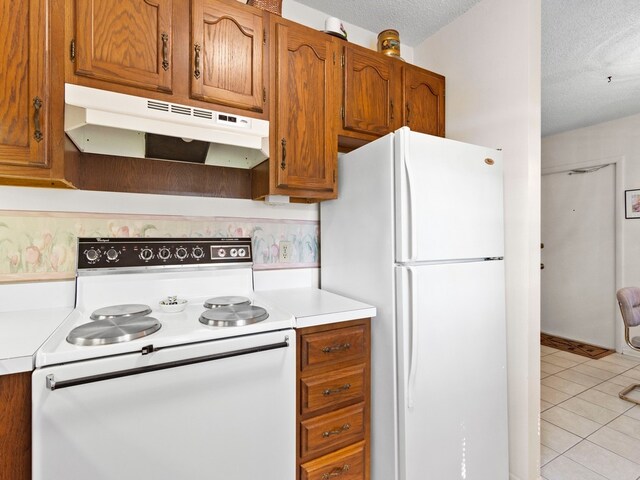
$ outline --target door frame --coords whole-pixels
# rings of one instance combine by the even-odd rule
[[[541,176],[558,173],[568,172],[572,170],[584,168],[590,168],[608,164],[614,165],[615,169],[614,203],[615,207],[615,289],[616,291],[623,287],[624,271],[624,220],[624,172],[626,157],[624,156],[602,157],[575,163],[555,166],[541,169]],[[640,357],[640,353],[632,350],[627,346],[624,340],[624,329],[621,315],[614,296],[612,299],[616,318],[615,337],[615,345],[616,351]]]

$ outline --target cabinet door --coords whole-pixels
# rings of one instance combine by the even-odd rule
[[[400,100],[398,95],[394,95],[394,89],[399,82],[392,79],[397,60],[388,58],[375,52],[352,46],[344,46],[344,100],[342,113],[344,129],[359,132],[383,135],[393,131],[395,124],[394,100]]]
[[[76,74],[119,84],[140,87],[145,89],[171,92],[172,40],[171,18],[172,12],[172,0],[76,0],[75,9],[76,36],[75,40],[76,58]]]
[[[445,77],[413,66],[407,65],[404,68],[405,115],[404,124],[410,127],[412,131],[445,137]]]
[[[15,480],[32,480],[31,457],[31,372],[25,372],[0,376],[0,433],[0,478]],[[45,3],[40,0],[25,3]],[[1,14],[5,12],[0,9]]]
[[[275,146],[271,152],[271,159],[276,161],[276,188],[328,191],[330,198],[335,190],[335,171],[337,160],[337,137],[332,117],[332,92],[335,68],[336,51],[332,39],[325,34],[289,22],[279,21],[276,25],[276,115]]]
[[[48,1],[38,0],[20,1],[0,0],[0,88],[0,164],[24,166],[46,166],[48,162],[47,154],[48,133],[46,129],[49,110],[49,100],[46,88],[47,78],[46,74],[48,61],[46,46],[49,30],[47,10],[50,6]]]
[[[192,0],[192,47],[191,96],[196,99],[223,104],[239,108],[262,112],[266,94],[263,89],[263,46],[265,39],[262,10],[239,4],[236,0],[225,1],[211,0]]]

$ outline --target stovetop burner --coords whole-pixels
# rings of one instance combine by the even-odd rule
[[[253,289],[252,244],[249,238],[82,238],[78,242],[78,269],[76,281],[76,308],[38,351],[35,361],[36,368],[142,352],[150,343],[157,350],[254,335],[294,328],[294,316],[277,308]],[[180,313],[165,311],[159,304],[169,294],[188,300]]]
[[[204,307],[209,309],[229,306],[250,305],[252,301],[248,298],[243,296],[219,296],[208,299],[204,303]]]
[[[91,320],[99,321],[100,320],[119,319],[139,317],[149,315],[152,311],[148,305],[140,304],[122,304],[120,305],[114,305],[108,306],[95,310],[90,316]]]
[[[145,316],[139,317],[98,320],[81,325],[73,329],[66,338],[67,342],[75,345],[86,346],[105,345],[130,341],[147,336],[157,331],[161,328],[161,324],[156,318]]]
[[[268,313],[264,308],[250,305],[239,305],[223,306],[208,310],[202,313],[199,319],[200,322],[206,325],[223,327],[236,326],[244,326],[260,322],[268,318]]]

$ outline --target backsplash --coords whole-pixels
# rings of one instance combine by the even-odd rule
[[[75,277],[76,239],[82,237],[251,237],[254,251],[254,269],[319,267],[319,222],[310,220],[291,220],[256,218],[121,214],[0,210],[0,282],[11,282],[66,279]],[[292,248],[291,262],[279,263],[279,242],[285,240],[291,242]]]

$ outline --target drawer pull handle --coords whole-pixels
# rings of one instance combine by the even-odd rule
[[[322,352],[325,353],[332,353],[344,351],[348,350],[352,347],[350,343],[345,343],[343,344],[329,346],[322,348]]]
[[[345,423],[345,424],[338,428],[333,430],[323,432],[322,435],[323,438],[327,438],[333,435],[337,435],[349,430],[350,429],[350,425],[349,423]]]
[[[321,478],[323,480],[328,480],[331,478],[343,475],[343,474],[348,472],[350,470],[350,466],[349,464],[345,464],[341,467],[337,467],[330,472],[328,473],[324,473]]]
[[[341,393],[350,389],[351,388],[351,384],[347,383],[342,386],[339,387],[334,389],[326,389],[322,392],[323,396],[329,396],[333,394]]]

